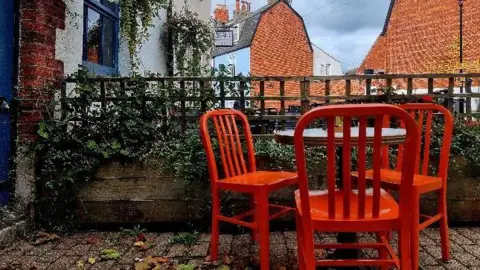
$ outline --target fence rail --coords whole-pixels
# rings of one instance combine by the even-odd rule
[[[166,87],[174,85],[181,91],[175,98],[180,104],[180,114],[183,120],[183,127],[186,128],[188,122],[199,118],[199,114],[189,116],[190,102],[199,103],[198,109],[201,113],[206,109],[204,88],[214,89],[218,107],[226,107],[229,101],[237,102],[238,108],[245,111],[249,110],[247,104],[252,101],[258,108],[255,113],[249,115],[250,120],[261,127],[261,134],[268,133],[271,122],[275,122],[275,128],[285,129],[288,121],[296,121],[299,116],[315,106],[337,101],[353,101],[360,102],[371,101],[380,98],[374,91],[378,85],[389,87],[395,86],[398,81],[404,83],[406,79],[406,87],[397,90],[403,90],[406,95],[396,95],[389,97],[392,99],[419,98],[427,94],[436,100],[443,100],[446,107],[453,108],[455,101],[463,101],[458,113],[472,115],[472,98],[480,98],[480,91],[472,94],[472,86],[480,87],[480,74],[387,74],[385,75],[361,75],[306,77],[150,77],[144,78],[146,82],[159,84]],[[116,84],[125,91],[132,78],[126,77],[100,77],[85,79],[90,83],[97,84],[101,95],[98,101],[104,109],[108,102],[121,102],[129,97],[108,97],[106,91],[106,84]],[[76,79],[66,78],[60,99],[63,107],[72,99],[67,97],[67,85],[77,83]],[[288,82],[296,82],[299,88],[296,92],[300,94],[294,96],[289,93],[293,89],[285,87]],[[310,92],[312,84],[321,85],[324,95],[315,95]],[[226,88],[228,83],[235,83],[237,95],[228,95]],[[414,84],[420,80],[425,86],[423,94],[414,94],[414,90],[419,90]],[[275,114],[266,106],[268,102],[278,102],[277,110]],[[334,95],[332,91],[333,83],[338,88],[340,82],[343,95]],[[269,83],[278,83],[273,87],[277,95],[266,95],[266,87],[273,88]],[[186,94],[185,87],[193,87],[198,90],[196,96]],[[293,113],[287,103],[298,103]],[[247,93],[253,88],[255,88],[255,95],[249,97]],[[148,94],[145,92],[144,103],[149,101]],[[460,93],[455,93],[456,88],[461,88]],[[255,84],[255,87],[248,87],[248,83]],[[354,84],[358,88],[354,90]]]

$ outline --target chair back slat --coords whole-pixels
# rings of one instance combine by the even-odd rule
[[[237,148],[238,150],[238,154],[240,161],[239,161],[241,168],[241,174],[245,174],[248,172],[246,166],[244,158],[242,146],[238,130],[235,119],[235,115],[231,115],[232,123],[233,127],[233,131],[236,137]]]
[[[210,178],[213,183],[220,180],[216,159],[216,155],[213,148],[210,134],[209,123],[211,119],[213,123],[213,130],[216,134],[216,138],[218,142],[218,150],[220,153],[220,160],[225,178],[233,177],[256,171],[255,155],[253,147],[253,140],[249,124],[245,115],[239,111],[231,109],[220,109],[222,110],[211,111],[204,114],[200,121],[200,133],[202,138],[202,142],[206,151],[207,160],[209,168]],[[244,132],[244,137],[242,142],[237,123],[240,123]],[[245,159],[242,145],[243,141],[246,145],[247,153],[247,159]]]
[[[365,174],[366,168],[366,139],[367,117],[360,117],[359,124],[359,129],[358,152],[358,193],[359,197],[358,210],[358,217],[361,219],[365,218],[366,182],[366,178]]]
[[[417,128],[420,135],[418,149],[416,159],[416,167],[415,172],[425,175],[429,175],[429,168],[431,165],[431,156],[432,132],[441,132],[441,130],[434,130],[433,126],[434,114],[441,118],[443,122],[443,131],[441,139],[441,145],[439,163],[435,176],[442,177],[445,185],[446,185],[446,177],[448,170],[448,166],[451,144],[453,129],[453,116],[450,111],[441,105],[430,103],[413,103],[411,104],[404,104],[399,106],[412,115],[416,115]],[[400,151],[396,159],[398,160],[402,158],[402,154]]]
[[[327,131],[328,135],[327,144],[327,182],[329,195],[328,196],[328,204],[329,218],[334,219],[336,211],[335,197],[336,185],[336,166],[335,131],[335,117],[328,117],[327,120]]]
[[[343,119],[343,150],[342,148],[343,154],[343,162],[342,166],[343,170],[343,174],[342,178],[343,182],[344,201],[343,203],[344,207],[343,212],[344,218],[350,218],[350,207],[352,187],[351,178],[351,166],[350,162],[351,158],[351,117],[345,116]]]
[[[389,156],[384,154],[382,134],[385,117],[391,116],[404,122],[406,133],[402,177],[400,192],[400,209],[407,214],[411,209],[411,195],[413,187],[413,178],[418,140],[417,124],[406,111],[396,106],[380,104],[340,105],[326,106],[312,110],[303,115],[296,127],[294,137],[299,184],[300,198],[302,202],[302,213],[307,219],[311,218],[309,196],[308,177],[306,165],[303,133],[308,126],[318,119],[327,122],[327,179],[328,201],[328,219],[335,219],[375,219],[380,217],[382,190],[380,172],[383,160]],[[351,179],[351,160],[354,146],[358,151],[358,173],[357,190],[353,190]],[[373,186],[369,189],[366,182],[367,154],[369,147],[373,147]],[[342,149],[342,184],[339,191],[336,182],[336,149],[339,145]],[[343,119],[343,139],[335,138],[335,116]],[[358,119],[358,138],[352,138],[352,119]],[[367,131],[368,118],[374,118],[373,131]],[[353,199],[358,200],[358,207],[352,208]],[[367,216],[367,212],[372,214]]]
[[[373,188],[372,192],[373,192],[372,214],[374,218],[378,218],[380,209],[380,201],[381,179],[382,153],[382,136],[383,120],[383,116],[375,116],[374,128],[373,149],[373,165],[372,163],[373,171]]]

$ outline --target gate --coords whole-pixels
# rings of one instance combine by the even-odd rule
[[[10,185],[6,182],[9,178],[11,142],[11,118],[9,105],[12,99],[14,75],[14,63],[15,43],[14,39],[15,19],[15,0],[3,0],[0,6],[0,205],[8,204],[9,190]]]

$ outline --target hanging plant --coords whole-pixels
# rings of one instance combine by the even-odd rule
[[[148,31],[152,25],[153,18],[159,16],[159,11],[168,7],[171,0],[108,0],[119,4],[121,13],[120,23],[122,36],[126,37],[128,41],[128,49],[130,54],[132,66],[135,66],[138,46],[146,39],[149,37]]]

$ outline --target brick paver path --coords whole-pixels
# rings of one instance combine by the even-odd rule
[[[146,251],[141,251],[134,247],[132,237],[118,232],[85,232],[72,235],[44,245],[34,246],[25,241],[20,240],[12,246],[5,249],[0,249],[0,269],[77,269],[77,261],[85,261],[92,256],[98,260],[93,266],[86,263],[85,269],[134,269],[135,258],[143,258],[147,256],[163,256],[175,259],[180,263],[185,263],[201,265],[208,254],[209,244],[209,234],[200,234],[198,241],[195,245],[188,247],[181,244],[171,244],[174,233],[146,233],[149,242],[154,245]],[[441,250],[439,242],[438,229],[428,229],[421,234],[421,264],[424,269],[480,269],[480,228],[460,228],[451,230],[452,261],[445,265],[440,259]],[[230,265],[230,269],[256,269],[256,261],[258,249],[258,245],[251,243],[249,235],[242,234],[240,235],[222,235],[220,249],[221,253],[230,254],[229,258],[233,261]],[[297,269],[296,262],[296,236],[294,232],[272,232],[271,237],[271,261],[272,269]],[[100,261],[100,251],[107,248],[116,249],[123,256],[117,261]],[[333,235],[319,235],[317,241],[333,241]],[[372,237],[363,235],[361,240],[372,241]],[[367,257],[373,254],[367,253]]]

